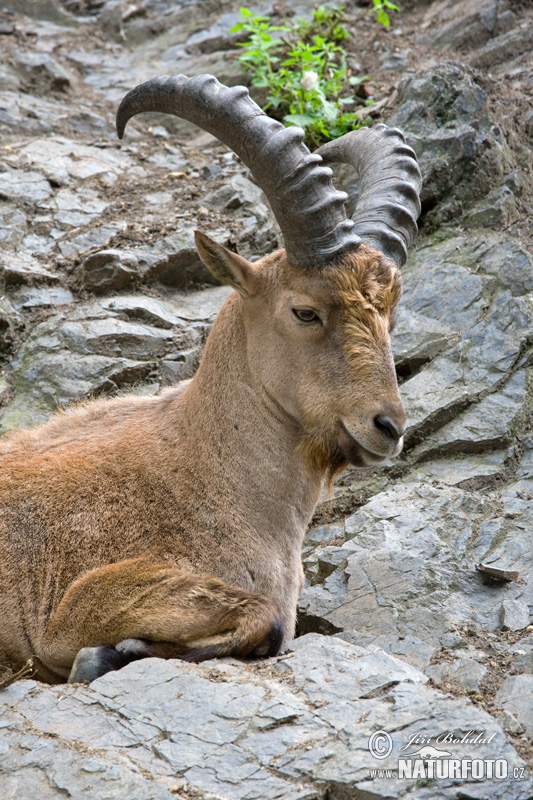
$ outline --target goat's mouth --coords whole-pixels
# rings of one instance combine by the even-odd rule
[[[361,441],[348,431],[343,421],[341,420],[338,427],[338,431],[337,444],[344,458],[351,464],[358,467],[373,467],[381,465],[393,456],[398,455],[402,448],[402,442],[400,441],[393,451],[389,450],[383,454],[367,448]]]

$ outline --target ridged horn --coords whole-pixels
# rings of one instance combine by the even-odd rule
[[[348,195],[333,188],[331,168],[323,166],[321,157],[310,152],[304,143],[304,132],[296,126],[287,128],[267,116],[251,98],[245,86],[227,88],[212,75],[201,75],[189,78],[183,75],[157,77],[136,87],[125,96],[118,109],[116,122],[118,135],[122,138],[128,120],[137,113],[148,111],[164,112],[189,120],[210,133],[231,148],[251,171],[267,198],[282,232],[288,259],[294,265],[304,267],[327,264],[343,253],[356,250],[362,241],[353,233],[354,223],[346,217],[345,204]]]
[[[327,143],[315,151],[328,163],[339,162],[351,164],[359,175],[361,188],[359,199],[352,217],[354,224],[354,231],[361,239],[382,252],[401,267],[407,259],[407,251],[417,231],[416,221],[420,213],[420,195],[422,179],[414,151],[406,145],[404,136],[398,129],[379,124],[369,129],[362,129],[348,133],[336,140]]]

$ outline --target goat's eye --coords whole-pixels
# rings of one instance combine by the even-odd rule
[[[302,322],[309,323],[316,322],[320,322],[320,319],[317,314],[313,311],[309,309],[292,309],[295,316]]]

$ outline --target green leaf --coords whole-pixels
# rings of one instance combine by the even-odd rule
[[[314,122],[314,118],[307,114],[288,114],[283,117],[283,120],[286,125],[293,125],[298,126],[304,128],[308,126]]]

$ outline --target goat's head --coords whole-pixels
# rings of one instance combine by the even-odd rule
[[[310,154],[300,128],[286,128],[265,115],[243,87],[226,88],[211,76],[156,78],[135,88],[124,98],[117,113],[117,128],[121,137],[127,121],[141,111],[161,111],[188,118],[230,146],[250,169],[267,196],[283,234],[285,248],[253,264],[198,232],[196,239],[200,257],[217,278],[232,285],[239,294],[246,331],[248,362],[252,376],[267,398],[301,427],[303,455],[311,466],[333,472],[349,461],[359,466],[376,465],[401,451],[405,419],[397,385],[389,337],[401,291],[400,266],[404,263],[419,213],[420,174],[413,151],[407,146],[401,133],[383,125],[352,132]],[[346,194],[333,189],[330,169],[322,161],[344,161],[357,169],[361,183],[359,200],[352,219],[347,218],[345,208]]]

